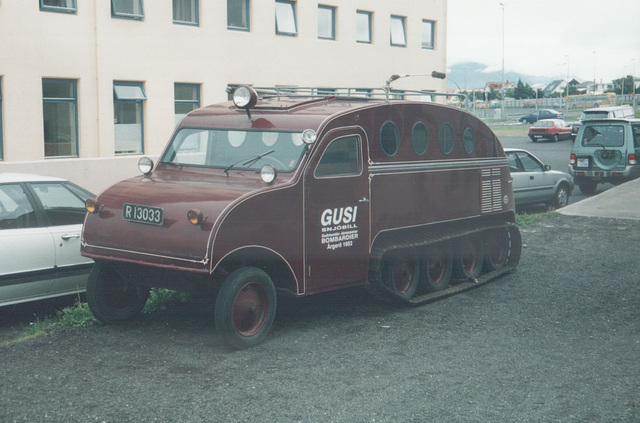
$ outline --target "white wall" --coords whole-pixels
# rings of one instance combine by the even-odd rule
[[[318,40],[317,35],[317,2],[297,1],[298,37],[275,36],[274,20],[275,8],[273,0],[252,0],[251,5],[251,32],[228,30],[226,26],[226,0],[200,0],[199,27],[172,24],[172,5],[170,1],[145,0],[143,21],[112,18],[109,0],[91,1],[78,0],[77,14],[69,14],[39,11],[38,0],[0,0],[0,75],[2,86],[3,145],[4,161],[0,163],[0,171],[33,171],[65,176],[96,191],[102,190],[105,183],[130,172],[135,175],[138,156],[114,158],[113,80],[143,82],[148,100],[144,102],[144,154],[158,156],[174,129],[174,102],[173,87],[176,82],[201,84],[201,105],[227,100],[226,85],[234,83],[250,83],[260,86],[284,85],[381,87],[391,74],[427,73],[446,70],[446,0],[370,0],[321,2],[337,7],[336,41]],[[78,80],[78,103],[79,157],[69,159],[45,158],[42,107],[42,78],[65,78]],[[355,43],[355,14],[358,9],[373,12],[373,44]],[[407,48],[389,46],[390,14],[406,17]],[[444,81],[424,77],[399,80],[393,84],[396,88],[446,90]],[[421,19],[436,20],[435,50],[421,49]]]

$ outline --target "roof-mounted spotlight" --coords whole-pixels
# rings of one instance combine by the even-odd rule
[[[251,121],[250,109],[257,104],[258,96],[257,92],[252,88],[248,86],[239,86],[233,93],[233,101],[236,106],[241,109],[245,109],[248,117],[249,121]]]

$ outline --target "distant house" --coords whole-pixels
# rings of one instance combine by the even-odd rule
[[[566,86],[567,85],[565,80],[554,80],[545,87],[542,91],[545,96],[549,96],[555,93],[561,93],[565,90]]]
[[[512,89],[516,87],[516,83],[515,83],[511,81],[505,81],[503,87],[502,82],[487,82],[484,89],[485,92],[496,91],[500,91],[504,88],[505,89]]]
[[[609,82],[610,83],[605,83],[601,81],[600,83],[595,83],[592,81],[586,81],[579,84],[576,87],[579,94],[602,94],[608,90],[613,89],[613,83]]]

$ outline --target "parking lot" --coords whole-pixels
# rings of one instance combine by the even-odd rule
[[[188,304],[144,317],[127,326],[95,326],[0,346],[0,422],[102,422],[209,421],[350,422],[532,422],[637,422],[640,418],[640,292],[637,246],[640,241],[640,221],[564,216],[556,216],[523,228],[524,250],[518,271],[477,289],[421,307],[405,308],[378,303],[358,288],[281,303],[272,334],[264,344],[252,349],[236,352],[223,345],[216,335],[211,304]]]

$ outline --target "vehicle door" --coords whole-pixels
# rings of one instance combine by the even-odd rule
[[[73,186],[57,182],[30,183],[30,188],[42,207],[48,220],[48,228],[55,244],[55,254],[56,276],[54,284],[50,287],[50,294],[76,293],[85,289],[89,270],[93,261],[80,255],[80,237],[86,212],[84,206],[85,194]]]
[[[18,183],[0,185],[0,305],[5,305],[43,296],[48,292],[55,278],[55,251],[53,238],[47,228],[40,225],[32,200],[28,194],[25,185]]]
[[[526,152],[522,151],[515,151],[515,155],[519,164],[518,181],[518,186],[523,188],[525,202],[531,203],[548,201],[554,193],[554,184],[553,175],[546,172],[543,164]],[[514,192],[516,185],[516,180],[514,177]],[[516,204],[519,198],[516,195]]]
[[[304,234],[305,238],[306,290],[314,292],[330,289],[332,287],[362,284],[368,279],[369,235],[369,185],[366,158],[368,154],[365,134],[357,127],[329,132],[321,141],[304,173],[305,195],[305,221]]]

